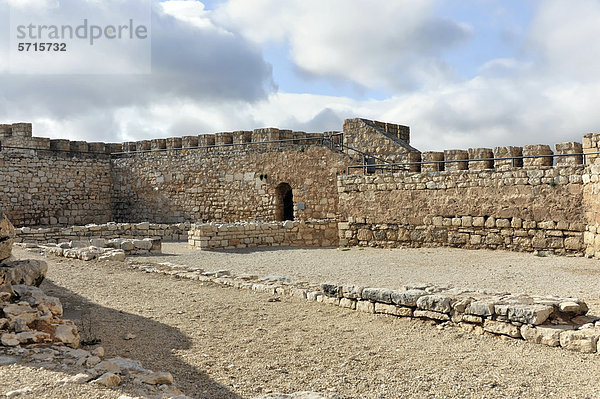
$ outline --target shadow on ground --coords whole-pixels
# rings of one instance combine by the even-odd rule
[[[64,307],[64,318],[72,320],[77,324],[83,341],[100,340],[101,342],[95,346],[82,346],[83,349],[90,350],[97,346],[102,346],[106,351],[106,358],[117,356],[127,357],[140,362],[143,367],[157,371],[168,371],[172,373],[175,379],[175,384],[187,395],[192,397],[237,399],[241,397],[222,385],[212,380],[202,371],[189,365],[173,352],[191,348],[191,341],[188,337],[176,328],[149,318],[98,305],[75,293],[46,279],[40,287],[46,294],[59,297]],[[136,339],[124,340],[123,336],[132,331],[136,333]]]

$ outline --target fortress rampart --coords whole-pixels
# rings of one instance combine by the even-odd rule
[[[32,137],[31,124],[0,125],[0,159],[5,171],[0,178],[1,203],[16,226],[58,227],[113,222],[128,223],[149,222],[153,224],[263,222],[293,220],[338,220],[339,245],[400,246],[445,245],[469,248],[497,248],[527,251],[538,250],[577,255],[600,255],[600,162],[597,166],[600,134],[585,135],[583,143],[567,142],[553,146],[538,145],[421,152],[410,146],[410,129],[405,126],[352,118],[345,122],[343,132],[307,133],[271,128],[120,143],[93,143]]]

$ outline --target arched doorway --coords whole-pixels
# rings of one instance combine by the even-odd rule
[[[281,221],[294,220],[294,213],[293,194],[291,186],[287,183],[280,183],[276,189],[276,211],[275,216],[277,221]]]

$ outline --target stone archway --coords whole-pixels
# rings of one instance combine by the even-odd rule
[[[294,213],[293,192],[291,186],[287,183],[280,183],[276,189],[276,207],[275,218],[277,221],[281,221],[294,220]]]

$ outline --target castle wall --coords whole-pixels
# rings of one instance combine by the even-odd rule
[[[135,154],[112,160],[113,199],[113,214],[116,222],[133,222],[150,221],[154,223],[203,222],[275,221],[277,202],[277,186],[283,182],[288,183],[293,190],[294,216],[298,220],[338,218],[338,208],[336,180],[338,174],[343,173],[350,162],[346,155],[333,152],[327,148],[309,143],[304,145],[250,145],[243,147],[223,147]]]
[[[582,253],[584,249],[583,233],[586,229],[587,210],[583,200],[584,194],[583,176],[586,169],[583,165],[563,166],[536,166],[498,170],[452,170],[439,172],[405,173],[383,176],[341,176],[338,181],[340,197],[340,213],[348,218],[339,224],[341,244],[385,247],[443,245],[472,248],[506,249],[523,251],[546,250],[558,253]]]
[[[105,223],[111,220],[110,163],[108,157],[101,158],[89,155],[71,155],[36,151],[14,152],[3,150],[0,154],[0,205],[15,226],[78,225],[92,223]]]

